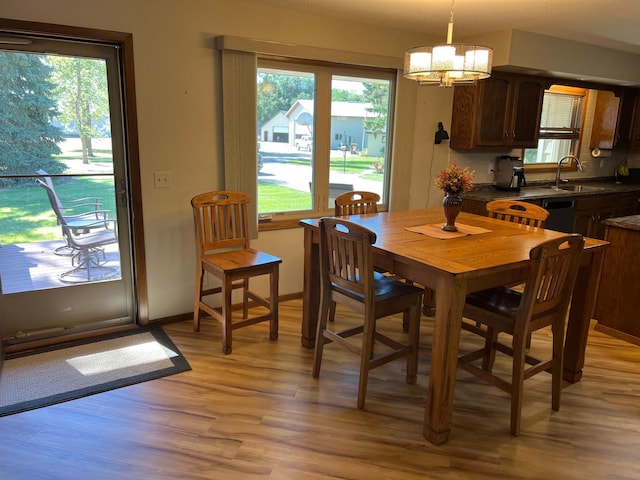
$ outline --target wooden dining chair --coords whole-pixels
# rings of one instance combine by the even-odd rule
[[[223,354],[229,354],[232,350],[232,330],[269,320],[270,324],[270,340],[276,340],[278,336],[278,287],[280,258],[269,254],[251,249],[249,245],[247,207],[250,199],[247,194],[229,191],[214,191],[195,196],[191,201],[194,217],[197,260],[195,284],[194,317],[194,330],[199,332],[201,310],[221,323]],[[269,299],[259,295],[249,289],[249,278],[269,275]],[[234,289],[242,289],[242,320],[233,320],[232,293]],[[219,279],[221,286],[205,289],[203,283],[205,272]],[[204,301],[204,296],[221,293],[221,306],[214,308]],[[249,317],[249,300],[267,309],[266,313]]]
[[[398,281],[373,271],[372,246],[376,239],[376,234],[366,228],[337,217],[328,217],[320,219],[321,308],[316,337],[312,375],[317,378],[320,372],[324,345],[330,342],[335,342],[360,357],[360,366],[357,407],[364,408],[369,371],[374,368],[405,356],[407,360],[406,382],[412,384],[416,382],[417,373],[420,309],[422,298],[422,288]],[[403,344],[384,335],[376,329],[376,319],[403,312],[403,318],[408,326],[408,341]],[[361,324],[341,330],[328,329],[329,312],[338,302],[361,314],[364,318]],[[363,337],[359,344],[348,338],[359,334]],[[374,348],[374,344],[382,344],[379,350]]]
[[[378,211],[377,205],[380,200],[380,197],[377,193],[364,191],[352,191],[341,194],[335,198],[335,216],[344,216],[358,214],[377,213]]]
[[[380,200],[380,196],[377,193],[365,191],[353,191],[342,194],[335,199],[335,216],[346,216],[356,214],[378,213],[377,205]],[[423,304],[423,312],[431,316],[435,315],[435,295],[431,290],[424,287]],[[409,280],[400,278],[395,276],[396,279],[411,283]],[[405,323],[403,326],[405,330],[409,327]],[[332,313],[330,319],[334,318]],[[379,269],[376,271],[385,272]]]
[[[531,203],[514,200],[495,200],[487,203],[486,208],[489,217],[518,224],[527,225],[534,227],[544,228],[546,221],[550,215],[548,211],[542,207]],[[462,328],[477,334],[483,334],[478,323],[474,325],[467,322],[463,321]],[[522,292],[523,285],[518,286],[511,286]],[[530,336],[527,340],[527,348],[531,343]]]
[[[504,287],[497,287],[467,295],[463,316],[487,326],[483,348],[461,356],[458,360],[459,367],[501,389],[511,394],[511,433],[515,436],[520,435],[521,409],[523,393],[523,381],[540,372],[552,369],[552,410],[558,410],[560,405],[565,321],[579,265],[579,259],[584,243],[583,237],[577,233],[547,241],[530,251],[531,266],[523,293]],[[551,358],[543,361],[526,354],[526,340],[529,334],[550,325],[553,336]],[[496,351],[512,356],[512,372],[510,381],[492,373]],[[509,345],[498,340],[498,333],[506,333],[512,339]],[[473,364],[482,359],[481,368]]]
[[[531,203],[514,200],[495,200],[487,203],[486,207],[489,217],[535,227],[544,228],[544,225],[549,216],[549,212],[542,207]]]

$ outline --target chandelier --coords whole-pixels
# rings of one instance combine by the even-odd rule
[[[452,44],[453,26],[453,12],[454,0],[452,0],[446,44],[414,47],[406,51],[404,63],[404,77],[414,80],[422,84],[450,87],[456,84],[475,84],[477,80],[490,77],[493,52],[491,48],[482,45],[466,44]]]

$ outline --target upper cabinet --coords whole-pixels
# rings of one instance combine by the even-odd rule
[[[635,106],[633,114],[633,118],[631,124],[630,147],[633,149],[640,149],[640,94],[638,94],[636,99]]]
[[[451,128],[450,147],[454,149],[494,148],[507,149],[518,147],[533,148],[537,146],[543,96],[549,82],[547,78],[494,72],[490,78],[480,81],[475,86],[455,86]]]
[[[639,95],[637,89],[624,89],[617,95],[611,91],[599,90],[595,107],[590,145],[591,148],[609,149],[620,148],[640,148],[640,122],[637,118],[640,114],[638,110]]]

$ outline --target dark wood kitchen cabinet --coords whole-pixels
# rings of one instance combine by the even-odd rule
[[[633,192],[619,195],[617,201],[616,211],[615,216],[620,217],[633,215],[640,214],[640,192]]]
[[[606,234],[605,239],[611,243],[605,253],[604,262],[594,316],[597,321],[596,329],[615,337],[640,345],[640,318],[638,314],[640,307],[640,298],[637,294],[637,282],[640,275],[640,251],[637,247],[640,243],[640,216],[624,216],[606,221]]]
[[[604,239],[605,228],[601,221],[616,216],[617,199],[617,195],[596,195],[576,198],[574,222],[574,232],[593,238]]]
[[[537,144],[544,90],[549,87],[550,81],[543,77],[519,75],[498,72],[494,72],[490,78],[480,81],[475,86],[456,86],[454,93],[450,145],[452,149],[496,148],[513,148],[520,147],[535,148]]]
[[[630,147],[633,149],[640,149],[640,92],[636,99],[631,128],[630,139]]]
[[[598,91],[594,115],[590,144],[591,148],[609,149],[620,148],[640,147],[640,132],[635,132],[635,123],[639,114],[638,110],[638,90],[629,88],[616,93],[612,91]]]
[[[636,191],[634,192],[585,196],[576,198],[576,203],[574,221],[574,231],[593,238],[603,239],[605,236],[605,228],[604,221],[611,218],[633,215],[640,213],[640,192]]]

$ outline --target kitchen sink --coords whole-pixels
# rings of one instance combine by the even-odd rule
[[[545,187],[554,190],[559,190],[573,192],[591,192],[602,191],[606,189],[604,187],[600,187],[587,185],[577,184],[571,185],[562,185],[557,188],[555,186]]]

